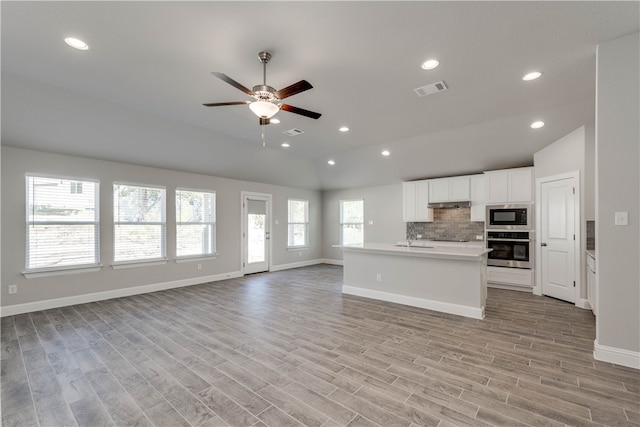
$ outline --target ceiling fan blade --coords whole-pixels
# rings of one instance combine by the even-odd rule
[[[250,101],[239,101],[235,102],[231,102],[211,103],[207,103],[203,104],[204,106],[209,107],[223,106],[234,105],[243,105],[250,104]]]
[[[282,104],[279,109],[286,111],[297,114],[305,116],[310,118],[317,119],[321,117],[321,114],[286,104]]]
[[[233,86],[245,93],[251,96],[255,94],[250,90],[241,84],[232,79],[225,74],[220,72],[212,72],[212,74],[220,79]]]
[[[311,84],[305,80],[300,80],[302,81],[297,82],[274,93],[280,99],[284,99],[288,97],[307,90],[308,90],[314,87]]]

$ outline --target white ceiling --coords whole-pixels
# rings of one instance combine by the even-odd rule
[[[601,1],[575,2],[17,2],[1,2],[2,59],[2,144],[289,186],[324,189],[390,184],[404,181],[533,164],[533,153],[578,127],[594,121],[596,44],[640,30],[640,3]],[[282,111],[276,115],[283,123],[265,126],[267,148],[262,148],[259,122],[246,106],[205,108],[202,103],[247,100],[248,96],[210,74],[221,71],[249,88],[262,82],[262,67],[256,54],[264,49],[274,55],[267,69],[267,83],[277,89],[306,78],[315,88],[288,98],[287,103],[324,114],[318,121]],[[444,79],[450,90],[419,99],[412,89]],[[67,47],[62,40],[69,35],[81,38],[91,46],[85,53]],[[432,72],[420,69],[421,61],[435,56],[442,64]],[[542,79],[524,83],[520,77],[535,68],[544,72]],[[546,121],[546,127],[533,132],[528,125],[538,119]],[[281,132],[296,127],[305,134],[288,138]],[[382,148],[392,151],[387,159],[379,155]],[[343,124],[352,130],[346,134],[337,131]],[[287,151],[279,147],[285,141],[292,145]],[[329,167],[326,160],[334,159],[337,165]]]

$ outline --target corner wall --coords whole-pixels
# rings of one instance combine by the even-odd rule
[[[241,275],[241,190],[273,194],[272,219],[272,245],[271,260],[272,270],[287,268],[320,262],[322,253],[322,220],[321,195],[319,191],[271,185],[134,165],[6,147],[1,147],[2,194],[2,227],[1,304],[4,316],[10,306],[21,307],[47,308],[43,301],[79,303],[87,301],[87,295],[110,297],[205,282]],[[163,265],[139,267],[115,270],[111,266],[113,259],[113,214],[112,185],[114,181],[166,186],[168,218],[175,203],[174,190],[178,187],[216,191],[217,243],[217,259],[175,263],[175,224],[168,219],[166,228],[168,262]],[[99,272],[69,274],[27,279],[21,274],[25,267],[26,226],[25,219],[25,177],[26,173],[95,179],[100,180],[100,248],[102,268]],[[287,220],[288,198],[309,199],[309,226],[310,248],[306,250],[287,251]],[[8,284],[18,284],[18,294],[8,295]],[[196,268],[198,262],[202,267],[201,271]]]
[[[340,190],[327,190],[322,193],[323,217],[323,244],[322,251],[324,259],[331,261],[342,262],[342,250],[331,247],[340,243],[340,200],[364,199],[364,241],[390,243],[405,240],[406,229],[402,217],[403,196],[401,184],[383,186],[368,187]]]
[[[598,45],[597,53],[596,121],[596,282],[598,309],[596,324],[595,358],[640,369],[640,171],[640,78],[640,32]],[[628,212],[629,226],[614,226],[614,212]]]

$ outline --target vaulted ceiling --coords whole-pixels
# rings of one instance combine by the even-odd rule
[[[304,188],[327,189],[389,184],[406,180],[470,173],[532,164],[535,152],[578,127],[594,121],[596,44],[640,31],[640,3],[603,1],[529,2],[35,2],[1,2],[2,35],[2,145],[41,150]],[[250,100],[248,96],[210,74],[219,70],[249,88],[262,82],[262,66],[256,55],[263,50],[273,54],[267,69],[267,84],[279,89],[305,78],[314,88],[286,99],[287,103],[323,114],[318,121],[284,111],[276,115],[282,123],[262,126],[246,105],[206,108],[202,103]],[[450,89],[420,98],[413,89],[444,80]],[[70,35],[85,40],[91,49],[76,51],[62,41]],[[441,66],[429,72],[420,68],[421,62],[436,57]],[[544,72],[540,79],[524,83],[522,76],[533,69]],[[305,132],[292,138],[281,132],[294,128]],[[547,125],[534,131],[529,124],[542,119]],[[349,126],[350,132],[338,132],[340,126]],[[261,131],[265,132],[266,148],[262,146]],[[380,155],[383,149],[391,151],[387,158]]]

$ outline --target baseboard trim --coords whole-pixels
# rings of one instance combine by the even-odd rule
[[[640,352],[636,352],[624,349],[601,345],[600,345],[596,339],[594,342],[594,350],[593,355],[596,360],[602,361],[633,368],[640,369]]]
[[[343,260],[331,259],[321,259],[322,263],[326,264],[343,266]]]
[[[372,290],[353,286],[343,285],[342,289],[342,293],[352,295],[395,303],[447,313],[482,320],[484,317],[484,306],[480,309],[461,305],[436,301],[420,298],[394,294],[382,291]]]
[[[522,292],[533,293],[533,288],[531,287],[516,285],[503,284],[487,282],[487,287],[490,288],[509,290]]]
[[[575,304],[576,307],[584,309],[590,310],[592,309],[591,305],[587,299],[582,298],[578,298]]]
[[[320,259],[313,259],[315,260],[310,260],[292,263],[287,264],[273,265],[269,268],[271,272],[279,271],[296,268],[304,267],[313,265],[322,264],[324,260]]]
[[[0,317],[8,316],[74,305],[104,300],[135,295],[176,288],[200,284],[234,278],[242,277],[242,273],[238,271],[228,273],[184,279],[173,281],[132,287],[86,294],[12,305],[0,307]]]

